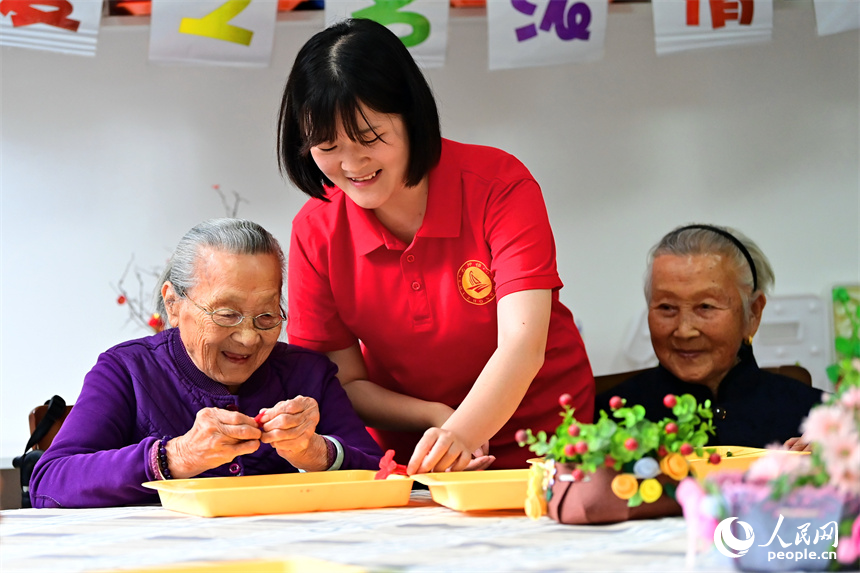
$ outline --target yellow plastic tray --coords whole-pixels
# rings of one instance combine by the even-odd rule
[[[735,446],[718,446],[713,448],[721,457],[721,462],[715,465],[707,462],[710,455],[707,451],[711,447],[706,447],[704,457],[700,458],[694,454],[687,456],[693,475],[700,480],[715,471],[746,471],[752,463],[764,455],[769,450],[758,448]],[[810,452],[789,451],[784,452],[793,455],[808,455]]]
[[[505,509],[523,509],[527,492],[529,469],[519,469],[515,470],[489,470],[470,472],[449,472],[417,474],[410,477],[428,487],[434,501],[449,508],[461,511],[471,511]]]
[[[163,507],[180,512],[207,517],[306,512],[400,506],[408,504],[413,480],[404,476],[390,476],[385,480],[374,480],[375,470],[343,470],[330,472],[316,472],[252,476],[183,479],[147,482],[142,485],[158,491]]]

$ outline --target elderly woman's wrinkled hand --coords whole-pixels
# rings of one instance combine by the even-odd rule
[[[261,432],[253,418],[238,412],[211,407],[201,409],[197,414],[192,428],[184,435],[170,440],[166,445],[169,468],[174,478],[184,478],[193,477],[205,471],[225,464],[239,456],[254,453],[260,446]]]
[[[297,396],[292,399],[280,402],[271,408],[264,410],[258,418],[262,432],[261,441],[272,445],[277,451],[279,455],[291,463],[294,467],[308,471],[322,471],[328,469],[328,460],[327,449],[324,438],[315,432],[320,419],[319,406],[314,398]]]

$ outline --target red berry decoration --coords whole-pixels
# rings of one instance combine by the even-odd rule
[[[721,461],[721,457],[719,453],[715,452],[710,455],[709,460],[710,464],[716,465],[720,463]]]
[[[688,443],[684,442],[680,447],[680,453],[685,456],[692,454],[694,452],[694,448]]]
[[[584,441],[579,441],[574,446],[576,453],[581,454],[585,454],[588,450],[588,446],[586,442]]]
[[[117,304],[121,305],[125,304],[127,300],[125,296],[123,295],[119,295],[116,301],[118,303]]]
[[[567,444],[564,448],[564,453],[566,457],[574,457],[576,454],[576,450],[574,445],[572,444]]]
[[[665,432],[668,434],[674,434],[678,432],[678,428],[677,424],[673,422],[670,422],[666,424],[665,428]]]
[[[579,481],[583,480],[585,475],[583,471],[579,468],[577,468],[572,471],[571,475],[574,480],[575,481]]]
[[[559,404],[563,407],[567,407],[573,405],[573,397],[569,393],[565,393],[559,396]]]
[[[605,457],[604,462],[605,466],[610,467],[614,467],[616,461],[612,456],[607,454]]]
[[[667,394],[664,398],[663,400],[664,406],[671,409],[672,408],[677,404],[677,399],[675,395],[671,394]]]
[[[522,429],[519,429],[515,434],[515,439],[518,443],[522,444],[526,442],[527,440],[527,434],[526,430]]]
[[[668,451],[664,445],[660,445],[657,450],[659,458],[665,457],[668,453]]]
[[[568,427],[568,434],[573,437],[577,437],[580,435],[581,431],[580,427],[578,425],[572,424]]]
[[[613,396],[609,401],[609,405],[612,410],[616,410],[621,408],[624,404],[622,398],[618,396]]]
[[[635,438],[631,437],[625,441],[624,446],[627,450],[632,451],[636,450],[639,446],[638,442]]]

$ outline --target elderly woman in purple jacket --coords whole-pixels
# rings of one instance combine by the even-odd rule
[[[274,237],[256,223],[229,218],[202,222],[182,237],[161,280],[159,308],[171,327],[158,334],[120,344],[103,353],[85,379],[82,392],[53,443],[36,465],[29,485],[33,507],[92,507],[158,502],[157,494],[140,484],[159,479],[265,474],[346,469],[376,469],[382,453],[365,429],[336,378],[336,367],[323,355],[278,341],[284,317],[281,302],[285,255]]]

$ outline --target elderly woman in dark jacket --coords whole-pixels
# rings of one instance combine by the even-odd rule
[[[793,379],[759,369],[753,354],[752,345],[774,277],[770,263],[755,243],[737,231],[708,225],[690,225],[670,231],[651,251],[645,287],[650,335],[660,365],[635,376],[596,397],[596,410],[608,410],[611,396],[626,398],[629,404],[643,404],[649,419],[657,421],[672,414],[662,401],[666,394],[692,394],[700,403],[707,399],[712,403],[716,433],[708,445],[727,445],[761,447],[775,442],[782,443],[800,434],[799,427],[811,407],[821,401],[821,392]]]
[[[105,351],[85,379],[82,392],[56,438],[35,467],[29,486],[33,507],[92,507],[158,502],[157,494],[140,484],[161,479],[377,468],[381,452],[359,419],[335,376],[337,367],[322,354],[278,342],[284,319],[281,301],[285,258],[277,241],[264,229],[251,221],[220,219],[198,224],[180,240],[161,282],[160,308],[172,327],[158,334],[124,343]]]

